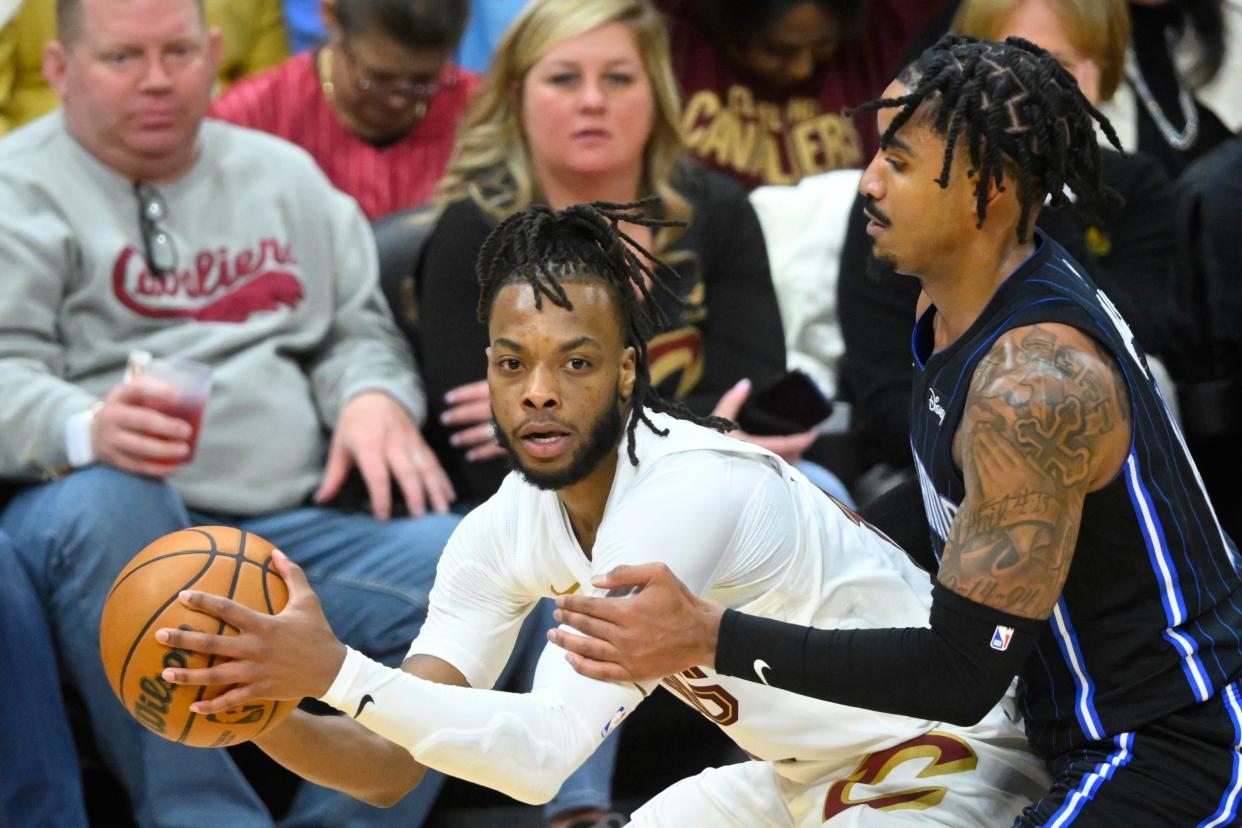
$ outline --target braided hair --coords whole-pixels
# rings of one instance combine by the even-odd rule
[[[641,421],[655,434],[666,436],[648,417],[646,408],[724,432],[736,427],[730,420],[716,416],[698,417],[682,405],[662,399],[651,386],[647,341],[669,323],[666,316],[652,300],[652,289],[657,289],[683,303],[658,272],[670,270],[617,225],[622,221],[651,228],[681,226],[679,222],[647,217],[645,211],[660,204],[657,197],[627,203],[597,202],[578,204],[557,212],[543,205],[532,205],[507,218],[492,231],[481,248],[476,267],[481,289],[477,318],[487,324],[496,297],[503,285],[526,284],[533,290],[536,309],[542,309],[544,298],[563,309],[574,309],[563,285],[568,282],[600,281],[610,289],[619,314],[626,345],[636,350],[636,379],[627,429],[627,448],[631,464],[638,465],[634,430]],[[654,262],[653,268],[644,259]]]
[[[869,101],[852,112],[900,108],[879,141],[885,148],[899,129],[917,115],[947,139],[939,185],[947,189],[956,145],[963,135],[969,149],[970,174],[978,174],[975,190],[979,228],[984,223],[990,184],[1004,191],[1005,165],[1010,163],[1017,179],[1021,215],[1017,227],[1018,241],[1025,243],[1031,214],[1048,198],[1053,207],[1067,204],[1090,217],[1105,202],[1120,203],[1120,198],[1102,181],[1101,150],[1094,129],[1098,122],[1109,142],[1120,151],[1121,144],[1111,124],[1083,95],[1073,75],[1045,50],[1021,37],[1010,37],[1002,44],[960,35],[946,35],[901,72],[897,80],[910,90],[906,95]],[[1075,200],[1066,195],[1066,187],[1074,193]]]

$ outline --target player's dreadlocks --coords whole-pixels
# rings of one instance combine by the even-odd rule
[[[622,221],[648,227],[681,226],[676,222],[646,217],[645,210],[659,204],[657,197],[629,203],[596,202],[574,205],[560,212],[535,204],[511,216],[493,230],[481,248],[476,267],[481,287],[478,318],[486,324],[499,288],[512,283],[528,283],[534,294],[536,308],[542,309],[543,298],[570,311],[573,307],[562,283],[598,280],[609,286],[620,314],[626,343],[636,351],[636,378],[627,430],[629,459],[636,466],[635,429],[640,421],[659,436],[667,435],[648,418],[645,407],[724,432],[736,427],[731,421],[717,416],[699,417],[678,403],[665,401],[651,388],[647,341],[668,323],[666,317],[652,299],[653,286],[682,302],[657,272],[670,270],[617,225]],[[656,263],[653,269],[644,258]]]
[[[990,182],[1003,191],[1005,165],[1010,162],[1016,172],[1021,213],[1017,230],[1019,241],[1025,243],[1030,213],[1049,197],[1052,207],[1068,203],[1085,214],[1105,200],[1120,201],[1118,196],[1102,182],[1099,146],[1092,121],[1098,122],[1110,142],[1120,151],[1121,145],[1112,125],[1083,95],[1074,77],[1049,53],[1029,41],[1013,36],[1001,44],[959,35],[947,35],[902,71],[897,80],[911,91],[899,97],[874,100],[859,106],[854,111],[901,108],[879,141],[885,148],[898,130],[917,113],[947,139],[939,185],[947,188],[956,144],[964,132],[968,147],[972,174],[979,174],[975,187],[979,228],[984,223]],[[1067,185],[1080,203],[1075,204],[1065,192]]]

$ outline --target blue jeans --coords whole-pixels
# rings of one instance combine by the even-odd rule
[[[115,699],[103,671],[98,649],[99,620],[105,595],[117,573],[134,554],[161,535],[198,523],[226,521],[207,515],[189,513],[168,484],[97,465],[19,493],[0,516],[0,527],[10,533],[48,611],[68,674],[84,698],[101,753],[127,789],[137,822],[143,826],[272,826],[274,820],[225,751],[188,748],[160,738],[139,725]],[[377,522],[368,516],[315,508],[227,522],[257,533],[281,548],[305,570],[337,635],[346,643],[389,665],[399,665],[423,621],[439,555],[459,518],[451,515]],[[428,774],[420,786],[391,810],[377,809],[341,794],[303,782],[283,826],[421,825],[443,781],[439,774]]]
[[[63,703],[54,646],[41,604],[8,536],[0,531],[0,687],[4,688],[5,699],[0,712],[0,824],[36,828],[72,828],[87,824],[79,766]]]

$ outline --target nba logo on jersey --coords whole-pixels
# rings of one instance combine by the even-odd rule
[[[1003,651],[1007,650],[1014,632],[1013,628],[998,625],[995,629],[990,644],[991,648],[998,651]]]

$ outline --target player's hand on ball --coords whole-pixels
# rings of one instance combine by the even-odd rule
[[[722,610],[692,594],[664,563],[654,563],[634,566],[620,566],[592,581],[594,587],[610,590],[639,590],[625,597],[590,597],[578,594],[558,596],[554,618],[584,634],[578,635],[558,629],[548,631],[549,640],[568,651],[567,658],[577,672],[601,680],[638,682],[658,679],[697,666],[713,666]]]
[[[322,696],[331,685],[345,657],[346,649],[333,633],[302,570],[278,550],[272,553],[273,565],[288,587],[289,601],[278,615],[260,614],[226,598],[195,591],[182,592],[180,600],[193,609],[215,617],[238,630],[237,636],[226,636],[169,628],[157,630],[156,639],[167,646],[222,657],[221,661],[206,669],[164,669],[162,679],[178,685],[234,685],[216,698],[194,702],[190,709],[199,714],[214,714],[254,699],[297,699]]]

